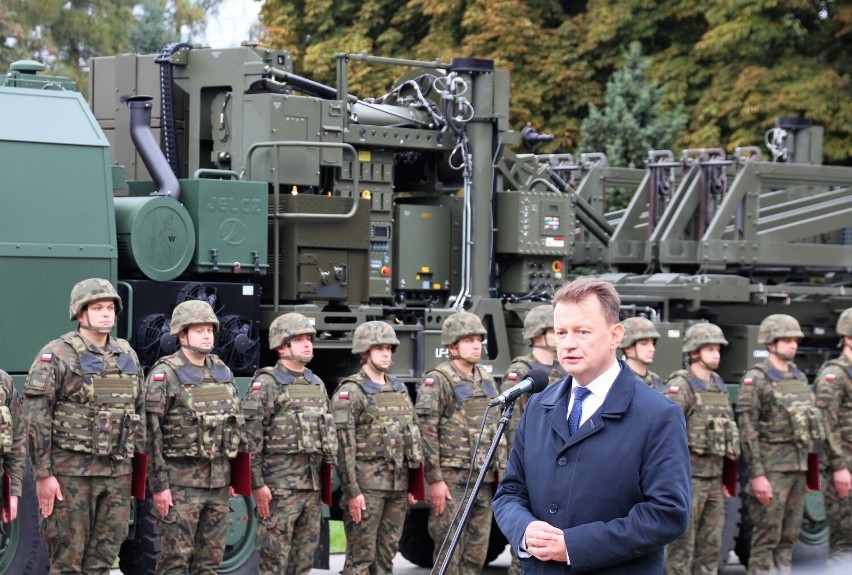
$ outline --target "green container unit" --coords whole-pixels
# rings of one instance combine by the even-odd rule
[[[28,371],[37,352],[48,341],[76,327],[68,315],[69,296],[74,283],[88,277],[103,277],[115,282],[117,277],[117,254],[111,162],[107,140],[79,93],[59,90],[0,87],[0,237],[0,274],[3,284],[0,303],[0,368],[20,377]]]
[[[202,273],[218,272],[227,273],[256,273],[265,274],[268,268],[268,247],[267,182],[208,179],[181,180],[181,202],[187,210],[195,225],[196,237],[194,255],[189,267],[190,271]]]

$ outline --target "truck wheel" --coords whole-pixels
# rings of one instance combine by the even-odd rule
[[[135,510],[135,522],[131,534],[123,543],[119,552],[119,567],[124,575],[155,575],[156,567],[160,554],[160,549],[158,533],[158,522],[155,514],[153,500],[149,491],[144,501],[136,501]]]
[[[38,506],[35,490],[35,485],[29,461],[27,458],[23,486],[22,497],[19,498],[18,517],[11,525],[4,525],[4,530],[0,534],[0,575],[43,575],[48,573],[49,563],[46,546],[40,535],[39,526]]]
[[[405,559],[417,566],[431,568],[433,563],[434,542],[428,532],[428,517],[430,510],[428,507],[420,509],[413,507],[407,515],[400,541],[399,552]]]

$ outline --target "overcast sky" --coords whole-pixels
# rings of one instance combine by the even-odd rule
[[[249,37],[249,30],[253,24],[257,23],[261,2],[254,0],[224,0],[220,7],[218,17],[209,19],[206,36],[208,45],[213,48],[223,48],[239,46],[241,42],[256,39]]]

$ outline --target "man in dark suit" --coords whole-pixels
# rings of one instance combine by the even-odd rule
[[[576,573],[662,575],[664,546],[682,534],[687,527],[690,503],[690,472],[684,416],[678,406],[638,380],[615,356],[624,331],[618,320],[620,300],[611,284],[592,278],[580,278],[563,286],[554,296],[558,359],[569,376],[531,398],[517,430],[506,476],[501,481],[492,504],[497,522],[522,561],[522,573],[561,574]]]

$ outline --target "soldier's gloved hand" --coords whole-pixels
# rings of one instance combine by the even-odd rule
[[[752,492],[761,505],[768,506],[771,502],[772,497],[773,497],[771,484],[765,476],[761,475],[762,476],[757,476],[751,479],[751,484]]]
[[[435,515],[441,515],[444,511],[447,500],[453,499],[445,481],[440,481],[429,485],[429,500],[432,510]]]
[[[842,469],[834,472],[833,475],[834,484],[837,495],[841,498],[846,498],[849,494],[852,487],[852,475],[848,469]]]
[[[347,509],[355,524],[360,523],[362,516],[362,511],[366,510],[366,504],[364,495],[361,494],[350,499],[347,503]]]
[[[39,504],[39,508],[44,518],[49,517],[53,512],[55,500],[64,501],[59,484],[54,476],[48,476],[37,479],[36,484],[37,497]]]
[[[170,489],[167,489],[153,494],[154,505],[162,517],[164,518],[168,515],[169,509],[173,504],[172,497]]]
[[[272,497],[271,490],[266,485],[252,490],[253,497],[254,497],[257,514],[259,518],[264,519],[268,518],[271,514],[270,509],[270,504]]]

